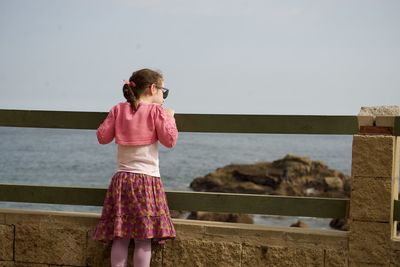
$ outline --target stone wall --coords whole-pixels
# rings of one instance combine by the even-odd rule
[[[153,248],[152,266],[219,266],[236,267],[277,266],[324,266],[329,267],[348,266],[348,233],[338,231],[297,228],[290,228],[268,227],[255,225],[226,223],[173,219],[177,232],[177,238],[172,241],[168,241],[164,248],[158,247]],[[0,267],[8,267],[89,266],[110,266],[110,245],[91,240],[90,234],[100,215],[80,213],[12,210],[0,210]]]

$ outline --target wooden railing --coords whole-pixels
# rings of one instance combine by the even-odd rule
[[[277,215],[334,218],[343,218],[348,216],[349,199],[274,196],[264,195],[193,192],[186,192],[166,191],[167,199],[171,210],[226,212]],[[180,132],[246,133],[277,134],[315,134],[338,135],[352,135],[358,133],[358,123],[357,116],[319,116],[287,115],[230,115],[208,114],[175,114],[177,125]],[[82,188],[47,186],[0,184],[0,201],[39,203],[102,206],[106,190],[105,188]],[[0,110],[0,126],[9,127],[62,128],[77,129],[96,129],[108,113],[101,112],[34,111],[24,110]],[[395,201],[394,220],[400,219],[400,202]],[[394,134],[398,136],[400,132],[400,117],[395,117]]]

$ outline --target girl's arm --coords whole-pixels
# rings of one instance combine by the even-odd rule
[[[162,145],[167,146],[165,147],[171,148],[175,146],[178,136],[178,132],[175,120],[172,114],[171,113],[167,113],[161,106],[158,106],[155,121],[156,130],[158,139]]]
[[[101,144],[107,144],[111,142],[114,138],[115,136],[115,118],[114,109],[111,109],[106,118],[103,122],[98,128],[96,133],[98,141]]]

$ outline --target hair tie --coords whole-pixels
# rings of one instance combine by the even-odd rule
[[[124,84],[127,85],[131,87],[135,87],[136,85],[133,81],[125,80],[124,79]]]

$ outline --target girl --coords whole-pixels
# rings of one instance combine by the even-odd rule
[[[111,266],[127,266],[128,248],[131,239],[134,239],[135,245],[133,261],[135,267],[150,266],[151,252],[151,240],[163,245],[166,239],[175,238],[176,234],[170,215],[162,182],[160,178],[158,152],[158,141],[169,149],[176,144],[178,133],[174,117],[174,111],[170,109],[165,109],[161,106],[168,94],[168,89],[164,88],[163,76],[158,72],[148,69],[142,69],[133,73],[129,80],[123,85],[123,93],[128,102],[115,105],[97,131],[97,137],[100,144],[108,144],[115,138],[118,148],[118,168],[110,183],[105,199],[101,217],[93,235],[94,240],[113,241],[111,252]]]

